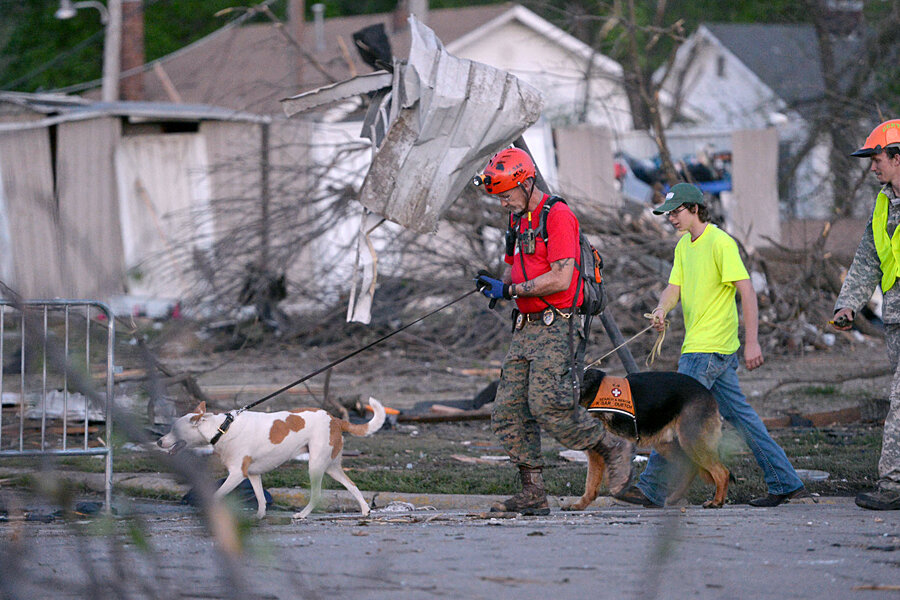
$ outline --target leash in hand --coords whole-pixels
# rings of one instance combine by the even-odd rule
[[[841,316],[840,318],[833,320],[828,321],[828,324],[832,325],[838,328],[844,328],[853,323],[849,318],[845,316]]]
[[[665,333],[669,325],[669,319],[664,320],[665,327],[659,333],[650,353],[645,361],[645,365],[649,367],[654,363],[656,358],[661,355],[661,348],[665,337]],[[624,346],[628,344],[639,336],[653,328],[652,323],[621,344],[617,346],[596,360],[585,366],[585,370],[601,363],[601,361]],[[653,319],[651,313],[646,313],[642,316]]]
[[[380,343],[431,316],[439,312],[479,291],[477,289],[468,292],[457,298],[426,314],[407,324],[348,354],[347,354],[308,374],[251,403],[244,406],[236,411],[236,415],[256,406],[319,374]]]

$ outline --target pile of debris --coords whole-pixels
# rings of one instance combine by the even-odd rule
[[[320,313],[296,319],[288,338],[303,342],[308,347],[328,348],[329,356],[350,351],[405,324],[471,287],[474,274],[482,266],[499,273],[504,266],[501,261],[502,214],[464,204],[449,212],[447,225],[455,242],[456,254],[416,233],[394,244],[401,256],[392,258],[400,264],[428,265],[418,269],[409,269],[405,277],[380,276],[370,325],[342,322],[346,298],[341,298]],[[881,334],[876,321],[860,317],[857,330],[839,333],[828,324],[845,269],[843,262],[816,245],[805,251],[786,248],[774,242],[768,248],[742,253],[758,295],[761,346],[767,356],[794,355],[869,341]],[[604,257],[604,280],[610,299],[608,314],[612,315],[626,340],[646,329],[649,321],[643,316],[654,308],[667,281],[677,234],[661,217],[652,214],[648,206],[631,205],[620,211],[588,210],[573,202],[584,229]],[[509,304],[501,302],[495,310],[489,310],[485,299],[474,295],[389,340],[382,350],[468,363],[480,362],[497,364],[506,351],[510,331]],[[657,368],[675,368],[684,331],[680,308],[669,313],[670,327]],[[587,360],[603,355],[613,347],[599,322],[595,319]],[[657,337],[649,330],[628,343],[638,364],[642,365]],[[613,356],[603,362],[618,365]]]

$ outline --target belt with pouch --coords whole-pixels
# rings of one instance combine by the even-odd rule
[[[563,310],[549,307],[542,311],[527,313],[522,313],[515,310],[514,323],[514,328],[518,330],[522,329],[526,323],[541,323],[546,326],[553,324],[557,318],[569,319],[572,315],[572,310]]]

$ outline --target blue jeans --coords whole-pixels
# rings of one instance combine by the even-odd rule
[[[803,486],[782,448],[772,439],[761,419],[749,404],[741,391],[736,371],[739,361],[737,353],[727,355],[715,353],[684,353],[679,359],[678,372],[692,376],[713,392],[721,416],[735,427],[751,450],[757,462],[762,469],[769,493],[782,495],[797,490]],[[648,498],[656,504],[663,505],[667,496],[669,464],[661,455],[653,451],[637,485]]]

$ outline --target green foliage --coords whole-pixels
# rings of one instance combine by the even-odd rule
[[[152,543],[151,545],[148,534],[142,524],[135,520],[128,520],[126,524],[126,533],[127,537],[138,551],[148,554],[153,551]]]
[[[3,16],[0,20],[0,89],[27,92],[51,90],[98,80],[102,77],[104,29],[96,9],[86,8],[79,9],[74,18],[62,22],[53,16],[59,5],[58,0],[32,0],[27,2],[0,0],[0,6]],[[152,61],[176,51],[219,29],[242,14],[244,8],[258,5],[261,0],[144,0],[144,9],[146,62]],[[326,17],[390,12],[397,6],[396,0],[337,0],[326,2]],[[431,8],[442,8],[496,3],[496,0],[431,0]],[[279,0],[270,5],[272,11],[278,19],[286,19],[287,1]],[[257,15],[249,22],[271,22],[267,15]],[[312,19],[312,2],[305,2],[307,18]],[[235,9],[219,16],[215,14],[229,7]]]
[[[147,62],[163,57],[215,31],[243,14],[241,11],[234,11],[215,17],[217,12],[232,7],[253,6],[258,2],[243,2],[232,0],[160,0],[152,3],[146,3],[144,18],[145,22],[145,54]],[[254,22],[260,22],[260,19],[269,20],[258,16]]]
[[[689,36],[703,22],[756,23],[797,23],[810,21],[810,15],[803,8],[802,3],[791,1],[750,0],[742,2],[723,2],[719,0],[669,0],[660,27],[669,27],[679,20],[683,20],[684,36]],[[623,42],[624,27],[620,25],[612,28],[604,39],[599,40],[599,31],[615,13],[615,4],[620,5],[625,14],[619,15],[625,20],[629,20],[628,1],[616,2],[609,0],[524,0],[523,4],[583,41],[597,47],[600,51],[621,62],[629,61],[628,46]],[[674,42],[664,37],[659,39],[655,47],[648,52],[646,44],[652,39],[650,33],[638,33],[642,58],[645,68],[652,70],[661,65],[670,51]],[[658,0],[634,0],[635,21],[641,25],[651,24],[656,16]]]
[[[97,79],[101,76],[102,66],[103,28],[96,10],[82,10],[71,20],[61,21],[52,17],[59,3],[47,1],[35,2],[11,3],[3,6],[6,28],[6,38],[0,49],[0,56],[4,57],[0,63],[0,89],[23,91],[38,91],[60,87],[79,82]]]

